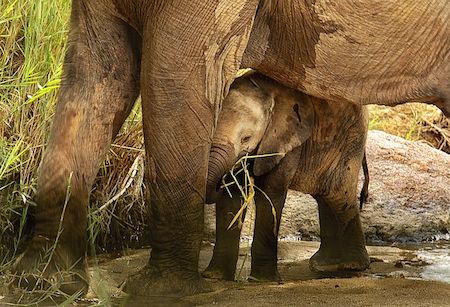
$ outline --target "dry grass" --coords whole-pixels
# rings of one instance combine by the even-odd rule
[[[25,218],[35,205],[32,201],[36,186],[36,174],[46,143],[55,108],[62,70],[71,0],[39,1],[14,0],[12,1],[0,1],[0,249],[0,273],[20,249],[20,242],[30,233]],[[99,250],[119,249],[124,246],[141,244],[140,240],[145,229],[145,215],[142,193],[143,170],[143,139],[141,131],[141,120],[139,102],[119,134],[101,167],[94,185],[90,200],[89,231],[90,239]]]
[[[271,206],[271,209],[274,220],[274,224],[273,231],[276,236],[277,227],[276,210],[269,196],[264,191],[254,184],[254,181],[250,174],[249,167],[249,161],[258,158],[264,158],[279,155],[285,156],[285,153],[270,153],[272,154],[254,155],[245,155],[236,162],[232,168],[222,179],[222,186],[220,187],[226,189],[230,197],[233,197],[228,187],[236,185],[240,192],[242,201],[240,210],[236,213],[229,225],[227,229],[231,229],[232,226],[237,223],[238,227],[242,228],[243,219],[244,213],[250,204],[254,203],[255,189],[265,196]],[[228,177],[232,179],[227,182]],[[242,172],[243,176],[238,177]],[[243,178],[244,178],[240,180],[237,178]]]
[[[46,143],[55,108],[62,70],[71,0],[40,1],[13,0],[0,2],[0,292],[0,298],[5,292],[7,281],[12,278],[8,273],[12,260],[21,250],[23,241],[30,235],[30,229],[26,219],[35,205],[32,201],[36,186],[36,174]],[[138,246],[142,244],[140,240],[145,229],[146,217],[143,201],[143,166],[143,139],[141,131],[140,107],[138,103],[129,117],[102,165],[95,182],[90,200],[89,229],[88,228],[90,252],[94,254],[99,250],[119,249],[125,246]],[[51,303],[54,298],[67,305],[71,304],[77,296],[68,297],[54,288],[48,290],[22,291],[14,301],[24,306],[34,305],[39,302],[49,305],[56,305],[56,301]],[[3,299],[0,304],[7,304]]]
[[[16,0],[0,2],[0,194],[0,250],[3,257],[1,264],[13,257],[25,232],[25,217],[28,209],[34,205],[31,200],[35,187],[35,176],[46,140],[56,98],[56,90],[59,86],[62,62],[65,46],[65,27],[68,17],[69,1],[57,1],[46,3],[35,1]]]
[[[370,114],[370,120],[369,129],[375,129],[384,131],[404,138],[409,140],[426,142],[432,146],[444,151],[450,154],[450,119],[445,118],[440,110],[434,106],[425,104],[415,103],[400,105],[395,107],[375,106],[369,106]]]

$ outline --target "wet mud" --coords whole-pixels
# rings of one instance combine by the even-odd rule
[[[283,279],[283,283],[257,283],[247,281],[250,261],[249,244],[242,242],[238,267],[242,267],[241,273],[236,276],[237,281],[232,282],[209,280],[214,290],[213,292],[180,298],[156,297],[129,297],[119,289],[128,275],[138,270],[148,262],[149,250],[129,250],[127,255],[111,260],[106,258],[98,260],[98,265],[91,268],[92,279],[91,289],[85,302],[101,299],[102,295],[112,297],[111,304],[118,306],[272,306],[300,306],[304,305],[323,306],[342,304],[356,306],[450,306],[450,282],[438,259],[446,259],[448,244],[406,247],[381,246],[369,246],[368,250],[372,261],[369,269],[363,272],[330,276],[322,275],[309,271],[308,259],[318,248],[318,242],[290,241],[281,241],[279,251],[279,269]],[[212,244],[205,243],[200,256],[200,269],[205,269],[212,254]],[[432,274],[433,270],[437,270],[438,274]],[[435,262],[439,263],[437,267],[433,266]],[[429,255],[434,253],[434,257]]]

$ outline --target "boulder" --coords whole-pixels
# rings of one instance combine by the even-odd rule
[[[379,131],[369,131],[367,143],[367,157],[370,175],[369,198],[361,213],[363,226],[369,243],[379,241],[388,242],[408,242],[432,240],[443,238],[449,239],[450,227],[450,155],[436,149],[422,142],[414,142]],[[283,214],[280,232],[280,237],[297,238],[304,240],[317,240],[319,236],[319,230],[317,204],[311,196],[294,191],[289,191]],[[214,239],[214,206],[206,206],[206,231],[208,239]],[[252,223],[245,222],[243,236],[251,235]],[[254,218],[254,213],[250,210],[247,220]],[[362,174],[360,180],[362,182]]]

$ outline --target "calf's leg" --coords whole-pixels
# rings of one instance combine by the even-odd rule
[[[218,200],[216,204],[216,241],[212,258],[207,268],[203,273],[204,277],[217,279],[234,280],[239,251],[239,245],[241,228],[236,223],[230,227],[230,224],[241,207],[242,201],[241,193],[237,187],[230,187],[231,197],[225,191]],[[245,211],[244,209],[242,220],[245,218]]]
[[[265,175],[260,177],[256,178],[255,183],[261,190],[257,191],[255,196],[256,216],[254,236],[252,247],[251,277],[255,280],[280,281],[281,278],[277,268],[277,243],[282,211],[285,202],[288,189],[297,170],[300,157],[300,148],[296,148],[287,154],[275,168]]]
[[[320,249],[311,258],[309,263],[311,270],[319,272],[329,272],[351,270],[362,270],[367,269],[370,263],[369,257],[365,247],[365,240],[363,231],[361,225],[359,212],[355,196],[352,201],[346,201],[316,197],[319,207],[320,230],[321,242]],[[346,208],[342,211],[338,208]]]

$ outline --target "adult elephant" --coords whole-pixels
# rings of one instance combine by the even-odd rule
[[[301,0],[205,0],[201,1],[163,0],[73,0],[68,49],[64,67],[64,79],[48,145],[38,176],[34,235],[26,250],[16,261],[15,270],[36,273],[36,262],[56,240],[55,253],[43,268],[44,275],[60,282],[60,287],[64,292],[86,291],[88,284],[86,270],[86,219],[89,191],[101,160],[137,97],[141,92],[146,152],[146,179],[150,193],[152,250],[149,264],[128,282],[128,290],[144,294],[196,292],[208,289],[199,276],[197,266],[203,226],[203,208],[209,150],[215,121],[222,101],[240,66],[254,68],[283,84],[323,98],[366,104],[370,103],[392,105],[409,101],[422,101],[437,104],[448,116],[450,112],[450,4],[440,0],[409,0],[401,1],[343,0],[338,2]],[[26,283],[32,285],[37,281],[30,276]]]

